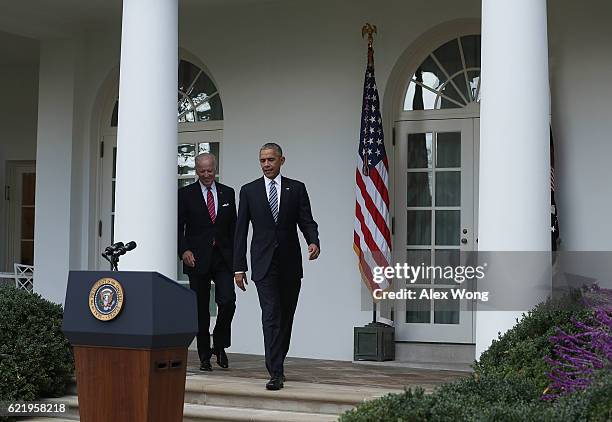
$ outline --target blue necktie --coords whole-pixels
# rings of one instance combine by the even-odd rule
[[[276,184],[274,180],[273,179],[270,183],[269,198],[269,203],[270,207],[275,223],[278,222],[278,200],[277,191],[275,186]]]

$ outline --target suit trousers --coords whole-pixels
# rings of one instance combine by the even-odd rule
[[[212,252],[210,270],[205,274],[193,274],[189,275],[190,288],[196,292],[198,313],[198,324],[197,347],[200,360],[206,360],[211,358],[210,334],[209,330],[210,324],[210,301],[211,281],[215,282],[215,301],[217,305],[217,316],[213,334],[213,348],[226,348],[231,346],[231,325],[236,307],[236,297],[234,287],[234,275],[226,263],[216,245]]]
[[[289,350],[293,321],[302,280],[298,277],[285,275],[281,268],[278,253],[275,252],[269,268],[264,278],[255,282],[258,294],[262,315],[262,324],[264,339],[266,368],[272,377],[281,377],[284,373],[284,361]]]

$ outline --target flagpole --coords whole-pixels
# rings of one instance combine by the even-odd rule
[[[362,39],[367,35],[368,46],[367,63],[364,80],[359,146],[357,153],[356,180],[356,197],[354,242],[353,246],[358,256],[362,280],[372,294],[372,322],[362,327],[354,327],[354,360],[373,360],[378,361],[393,360],[395,356],[394,327],[377,321],[378,305],[373,293],[376,288],[385,290],[390,287],[389,280],[383,279],[378,285],[373,278],[374,270],[391,264],[391,239],[389,211],[388,180],[389,168],[385,146],[382,120],[380,112],[380,101],[374,73],[373,35],[377,33],[377,26],[367,23],[362,28]],[[374,190],[378,191],[381,195],[369,195]]]
[[[373,34],[377,33],[376,25],[373,25],[367,22],[362,28],[362,39],[367,35],[368,44],[367,45],[368,50],[367,53],[367,61],[368,67],[374,67],[373,37]],[[372,325],[375,325],[377,322],[377,304],[375,300],[372,300]],[[365,176],[368,176],[367,155],[364,161],[363,171]]]

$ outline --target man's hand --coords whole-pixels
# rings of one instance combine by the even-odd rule
[[[195,258],[191,250],[187,250],[183,253],[182,258],[182,260],[185,265],[189,267],[195,267]]]
[[[309,260],[313,260],[317,259],[320,253],[320,251],[319,247],[315,244],[313,243],[308,246],[308,248]]]
[[[248,284],[245,272],[235,273],[235,282],[238,287],[239,288],[243,291],[246,291],[246,285]]]

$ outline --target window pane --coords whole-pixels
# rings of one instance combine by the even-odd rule
[[[459,316],[460,304],[458,299],[453,299],[449,289],[436,289],[435,292],[447,292],[448,299],[440,299],[434,300],[434,324],[459,324]]]
[[[415,267],[424,266],[431,266],[431,249],[422,249],[420,250],[407,250],[406,257],[406,263],[411,266]],[[420,273],[419,278],[415,280],[415,284],[431,284],[431,280],[424,278],[422,273]],[[406,284],[411,284],[409,280]]]
[[[460,74],[453,78],[453,81],[457,86],[468,101],[472,101],[472,98],[469,90],[466,84],[466,79],[465,74],[466,73],[462,72]]]
[[[217,92],[217,88],[212,81],[203,71],[199,76],[190,95],[195,106],[198,118],[198,121],[215,120],[222,120],[223,116],[222,108],[220,98]]]
[[[454,168],[461,167],[461,132],[438,132],[436,138],[437,154],[436,161],[436,168]]]
[[[223,115],[222,104],[217,88],[208,75],[195,65],[182,59],[179,64],[178,105],[178,122],[189,122],[215,120],[223,120]]]
[[[460,249],[438,249],[434,251],[435,261],[435,266],[443,268],[449,266],[454,268],[460,265]],[[458,283],[451,279],[447,279],[443,277],[439,277],[440,274],[436,274],[434,282],[436,284],[449,284],[453,285]]]
[[[404,102],[404,110],[408,111],[415,110],[429,110],[434,109],[437,96],[437,94],[417,85],[413,81],[409,84]]]
[[[218,160],[219,158],[219,146],[220,146],[219,142],[209,142],[211,143],[205,142],[207,143],[199,143],[198,146],[198,154],[205,153],[212,153]]]
[[[476,99],[476,100],[480,100],[479,84],[480,78],[480,72],[479,70],[477,71],[469,71],[468,74],[468,81],[470,85],[470,90],[472,97]]]
[[[178,122],[182,122],[193,121],[193,106],[189,99],[186,96],[179,94],[178,109]]]
[[[178,179],[178,187],[179,189],[192,183],[196,180],[194,179],[188,178],[190,179]]]
[[[455,246],[459,245],[460,225],[460,210],[436,210],[435,237],[436,245]]]
[[[455,39],[448,42],[442,46],[435,50],[434,54],[442,66],[447,72],[451,76],[463,69],[463,64],[461,60],[459,49],[459,45],[457,39]]]
[[[480,35],[471,35],[467,36],[461,37],[461,43],[463,50],[467,68],[480,68],[481,62],[480,63],[481,55],[481,39]]]
[[[414,211],[407,211],[406,215],[407,221],[407,245],[431,245],[431,211],[427,210],[416,210]]]
[[[191,174],[195,175],[195,144],[178,144],[178,169],[177,173],[180,175],[187,174]]]
[[[419,299],[422,289],[413,289],[416,294],[416,299],[411,299],[406,301],[406,323],[429,323],[431,319],[430,313],[431,305],[431,301],[425,298]]]
[[[420,172],[416,173],[407,173],[407,206],[431,206],[432,200],[432,193],[431,184],[432,172]]]
[[[436,90],[446,81],[446,77],[439,67],[432,58],[430,55],[425,60],[421,65],[419,69],[422,73],[423,84],[435,90]]]
[[[440,96],[438,101],[437,107],[441,109],[450,109],[462,107],[459,105],[465,105],[465,102],[462,100],[457,91],[451,84],[446,84],[441,92],[445,97]],[[455,102],[449,100],[449,98],[455,101]]]
[[[189,96],[192,93],[187,91],[196,78],[200,72],[200,69],[191,63],[184,60],[180,60],[178,68],[178,89]]]
[[[421,168],[425,169],[428,168],[432,168],[432,155],[433,133],[416,133],[408,135],[408,156],[407,158],[408,168],[412,169]]]
[[[443,172],[436,172],[436,206],[461,206],[461,173],[457,171],[445,171]]]

